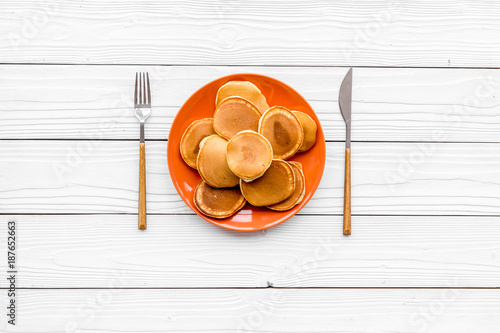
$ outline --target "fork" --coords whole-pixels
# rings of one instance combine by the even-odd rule
[[[139,194],[138,217],[138,229],[146,229],[147,225],[146,220],[146,178],[145,155],[145,144],[144,125],[151,112],[151,99],[149,77],[148,72],[144,73],[136,73],[134,101],[135,109],[135,114],[140,123],[140,160],[139,167],[140,171],[139,182]]]

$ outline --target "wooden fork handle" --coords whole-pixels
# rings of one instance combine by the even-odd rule
[[[344,194],[344,205],[343,228],[343,235],[351,235],[351,149],[346,147],[345,156],[345,171]]]
[[[147,225],[146,220],[146,178],[145,155],[145,143],[141,141],[140,146],[140,161],[139,166],[140,170],[139,181],[139,198],[138,221],[138,229],[146,229]]]

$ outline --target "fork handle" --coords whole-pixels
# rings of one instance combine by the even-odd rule
[[[345,171],[344,194],[344,205],[343,228],[343,235],[351,235],[351,149],[346,147],[345,154]]]
[[[139,194],[138,227],[140,229],[146,229],[147,226],[146,221],[146,178],[145,155],[145,142],[140,142],[140,161],[139,166],[140,172],[139,179]]]

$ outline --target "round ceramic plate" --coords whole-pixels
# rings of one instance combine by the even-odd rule
[[[261,75],[253,74],[236,74],[220,78],[207,84],[194,93],[185,103],[178,112],[172,124],[168,140],[167,157],[170,176],[177,191],[185,203],[197,214],[204,219],[218,226],[229,229],[241,231],[252,231],[265,229],[274,226],[287,220],[301,210],[311,198],[319,184],[323,173],[325,162],[325,141],[321,125],[315,113],[305,99],[289,86],[275,79]],[[293,156],[290,160],[302,163],[306,182],[306,193],[302,202],[290,210],[283,212],[278,212],[263,208],[254,207],[248,204],[236,214],[229,218],[223,219],[215,219],[201,214],[193,204],[193,198],[194,190],[201,179],[197,171],[189,167],[183,160],[180,154],[180,141],[184,132],[193,121],[203,118],[212,118],[215,110],[215,98],[219,87],[230,81],[250,81],[259,88],[266,98],[269,106],[279,105],[289,109],[301,111],[312,117],[318,125],[317,139],[315,144],[309,151]]]

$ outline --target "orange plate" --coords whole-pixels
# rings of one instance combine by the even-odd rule
[[[228,229],[242,231],[254,231],[269,228],[283,222],[293,216],[304,207],[313,195],[320,182],[323,173],[325,162],[325,141],[321,125],[315,113],[305,99],[289,86],[275,79],[266,76],[255,74],[236,74],[220,78],[207,84],[194,93],[185,103],[178,112],[172,124],[168,140],[167,154],[170,176],[177,191],[186,204],[197,214],[204,219],[218,226]],[[230,81],[249,81],[256,85],[266,97],[269,106],[281,105],[291,110],[301,111],[312,117],[318,125],[317,140],[315,144],[309,151],[293,156],[290,160],[297,161],[303,164],[303,170],[306,180],[306,193],[303,201],[292,209],[284,212],[277,212],[262,208],[254,207],[248,204],[237,214],[225,219],[216,219],[208,217],[200,213],[193,204],[193,198],[194,190],[201,179],[197,171],[186,165],[180,154],[180,140],[185,130],[193,121],[203,118],[212,118],[215,110],[215,98],[219,87]]]

